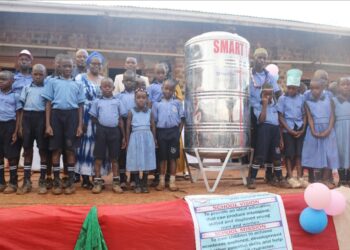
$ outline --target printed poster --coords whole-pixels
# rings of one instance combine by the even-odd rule
[[[269,193],[242,193],[244,194],[224,195],[194,195],[185,197],[190,209],[194,224],[196,244],[196,249],[227,250],[233,249],[238,250],[265,250],[276,249],[291,250],[292,248],[291,241],[283,203],[281,197],[277,195]]]

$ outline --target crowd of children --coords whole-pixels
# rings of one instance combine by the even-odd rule
[[[125,64],[125,73],[116,76],[115,81],[101,74],[104,58],[99,52],[93,52],[89,55],[85,50],[77,51],[76,65],[69,55],[58,54],[55,59],[55,71],[53,75],[47,76],[45,65],[37,64],[31,67],[33,57],[27,49],[19,53],[18,60],[19,72],[15,74],[9,71],[0,71],[0,192],[23,194],[30,192],[32,188],[31,175],[33,160],[33,147],[38,147],[40,158],[40,176],[38,184],[38,194],[46,194],[50,188],[53,194],[71,194],[75,192],[75,182],[82,177],[84,187],[90,189],[95,194],[101,193],[104,188],[103,176],[111,169],[113,174],[112,190],[116,193],[123,193],[129,186],[137,193],[148,193],[148,174],[155,173],[154,185],[159,192],[167,187],[172,191],[178,190],[176,183],[176,162],[181,153],[180,140],[185,118],[182,102],[176,96],[177,83],[168,75],[169,67],[163,63],[155,64],[154,79],[150,85],[147,78],[136,73],[137,63],[136,58],[128,57]],[[350,185],[350,77],[341,77],[337,83],[332,85],[332,93],[328,87],[328,74],[323,70],[316,71],[310,83],[310,90],[305,90],[301,82],[302,71],[295,69],[288,70],[284,95],[275,78],[265,68],[267,53],[266,49],[260,48],[254,52],[254,64],[251,71],[250,98],[252,121],[252,144],[255,149],[253,162],[250,169],[247,187],[255,190],[258,170],[265,165],[266,171],[266,182],[275,186],[287,188],[306,187],[309,182],[321,181],[330,187],[334,187],[332,171],[337,169],[339,174],[339,185]],[[19,188],[17,172],[22,147],[24,158],[24,175],[23,184]],[[7,184],[5,180],[5,157],[8,161],[10,176]],[[62,155],[64,166],[64,178],[60,176],[60,165]],[[282,161],[283,157],[287,171],[286,178],[282,173]],[[303,168],[308,168],[308,181],[304,176]],[[130,172],[130,186],[128,184],[126,172]],[[297,173],[295,178],[293,173],[295,168]],[[89,181],[93,175],[93,184]]]
[[[266,49],[260,48],[255,51],[255,64],[251,76],[253,84],[250,85],[251,104],[254,116],[252,121],[255,126],[254,137],[255,146],[254,159],[250,170],[247,188],[255,190],[257,173],[261,166],[266,166],[266,182],[275,186],[290,188],[306,187],[311,182],[322,182],[330,188],[335,188],[332,170],[338,170],[339,178],[339,185],[350,185],[350,176],[349,172],[350,162],[349,138],[350,128],[350,112],[349,108],[350,98],[350,77],[342,77],[332,89],[332,93],[328,88],[328,73],[323,70],[317,70],[310,82],[310,90],[302,90],[301,85],[302,70],[292,69],[287,72],[286,85],[287,89],[281,97],[279,91],[276,87],[276,80],[263,67],[268,55]],[[287,171],[286,179],[282,174],[282,155],[284,155]],[[308,180],[303,178],[303,168],[308,168]],[[293,177],[293,169],[297,170],[297,177]]]
[[[126,72],[116,77],[116,83],[110,78],[101,76],[100,71],[105,59],[99,52],[93,52],[89,55],[85,50],[78,50],[77,55],[77,67],[70,56],[61,54],[55,57],[55,71],[53,75],[47,76],[45,65],[35,64],[30,72],[32,56],[28,50],[24,50],[19,53],[18,63],[21,71],[15,75],[9,71],[0,71],[0,141],[1,145],[0,164],[0,190],[7,194],[11,193],[24,194],[30,192],[32,188],[31,175],[33,159],[33,149],[35,141],[40,153],[40,176],[38,186],[38,194],[46,194],[50,188],[53,194],[71,194],[75,192],[75,182],[82,173],[84,187],[92,189],[92,193],[100,193],[104,187],[104,181],[101,176],[105,165],[111,165],[113,175],[112,190],[116,193],[121,193],[127,189],[126,170],[130,173],[130,185],[136,193],[148,193],[148,173],[157,169],[161,177],[156,189],[160,191],[165,189],[165,175],[167,166],[170,166],[170,176],[169,188],[172,192],[178,190],[175,183],[176,161],[179,156],[179,143],[184,120],[184,114],[182,104],[175,96],[176,82],[167,76],[166,67],[162,64],[156,64],[155,81],[150,87],[144,76],[137,75],[136,70],[137,60],[131,57],[126,58]],[[24,178],[22,186],[18,187],[17,169],[22,146],[24,151]],[[10,179],[6,185],[4,171],[4,158],[9,159]],[[60,178],[60,157],[63,156],[65,178]],[[80,170],[88,168],[93,163],[89,171],[84,170],[75,174],[76,165]],[[92,186],[88,185],[90,175],[94,175]],[[87,73],[82,70],[84,65],[88,67]],[[51,177],[51,168],[53,173],[53,181],[48,181]],[[150,92],[156,99],[148,98]],[[119,87],[115,92],[115,85]]]

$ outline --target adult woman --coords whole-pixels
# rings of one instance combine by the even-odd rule
[[[100,96],[100,83],[103,78],[101,74],[102,70],[105,60],[102,54],[97,52],[93,52],[87,57],[86,64],[88,68],[87,73],[83,73],[76,76],[76,81],[81,81],[83,84],[85,89],[86,101],[84,105],[84,134],[81,139],[81,144],[77,151],[77,162],[75,168],[76,174],[81,175],[83,180],[82,187],[89,189],[92,187],[92,184],[89,177],[94,175],[94,164],[93,153],[95,142],[95,125],[93,124],[89,113],[93,100]],[[103,166],[104,172],[108,172],[107,166]]]

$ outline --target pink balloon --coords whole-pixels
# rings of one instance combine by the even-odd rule
[[[338,215],[342,214],[345,211],[346,207],[346,199],[343,194],[336,190],[332,190],[331,193],[331,200],[329,205],[324,209],[327,215],[335,216]]]
[[[278,76],[279,70],[278,66],[274,64],[271,64],[267,65],[265,69],[273,76]]]
[[[325,209],[330,204],[331,198],[331,193],[329,188],[325,185],[321,183],[312,183],[305,189],[304,196],[305,201],[309,207],[310,207],[317,210]]]

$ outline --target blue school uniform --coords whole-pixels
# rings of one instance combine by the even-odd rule
[[[254,108],[259,106],[261,102],[261,88],[264,83],[267,82],[271,84],[275,93],[279,91],[280,91],[280,89],[275,78],[269,73],[265,70],[261,71],[263,72],[255,72],[252,75],[250,79],[250,87],[249,85],[250,91],[250,106]]]
[[[44,90],[42,96],[47,100],[52,102],[52,109],[69,110],[78,109],[80,104],[84,103],[86,99],[83,84],[79,81],[75,81],[72,79],[64,79],[60,77],[56,77],[48,80],[45,85]]]
[[[0,90],[0,121],[3,122],[14,120],[16,120],[16,111],[23,108],[19,98],[19,94],[18,94],[12,90],[9,91],[5,93],[4,92]]]
[[[296,96],[292,97],[293,96],[284,95],[280,97],[278,101],[277,108],[278,112],[282,114],[287,124],[290,129],[294,130],[294,128],[301,129],[303,125],[303,118],[305,113],[304,108],[304,99],[302,95],[298,94]],[[285,128],[283,131],[285,134],[287,131]]]
[[[26,86],[23,88],[20,96],[20,100],[23,104],[23,110],[26,111],[41,111],[41,112],[45,111],[45,100],[42,96],[44,89],[44,84],[40,85],[34,84],[36,83],[31,83],[30,85]]]
[[[121,103],[121,107],[122,107],[121,111],[121,115],[123,118],[127,118],[128,114],[129,111],[135,107],[136,107],[135,100],[135,92],[133,91],[129,92],[124,90],[124,91],[119,94],[118,97]]]
[[[151,102],[152,103],[160,102],[163,96],[162,87],[163,84],[158,82],[153,82],[147,89],[149,99]]]
[[[121,103],[120,101],[117,97],[113,96],[111,98],[103,97],[95,100],[92,105],[89,113],[98,120],[99,124],[106,127],[117,127],[119,122],[119,119],[121,111]]]
[[[325,138],[317,138],[312,135],[310,127],[308,127],[306,133],[303,146],[302,155],[302,166],[306,167],[315,168],[330,168],[335,169],[339,167],[338,149],[337,144],[336,136],[335,132],[333,128],[329,136]],[[308,97],[305,102],[310,112],[314,122],[315,132],[322,132],[328,128],[331,114],[332,110],[331,104],[331,100],[328,95],[323,92],[319,100],[315,100],[311,94]]]
[[[156,125],[157,128],[171,128],[176,127],[180,125],[181,121],[184,117],[184,112],[182,104],[178,99],[172,98],[169,100],[167,100],[163,98],[160,102],[153,103],[152,110],[152,111]]]
[[[279,124],[278,115],[277,106],[273,101],[272,103],[267,105],[266,114],[266,118],[264,123],[273,125],[278,126]],[[261,104],[258,106],[254,107],[254,115],[255,115],[257,120],[259,125],[259,117],[262,111],[262,106]]]
[[[154,139],[150,128],[151,122],[151,110],[147,108],[144,110],[138,110],[135,108],[131,109],[132,117],[131,126],[132,124],[132,132],[130,136],[127,152],[126,166],[128,171],[148,171],[156,169],[155,146]]]
[[[14,81],[12,85],[12,90],[16,93],[20,94],[22,90],[25,86],[27,86],[31,84],[33,80],[31,75],[23,75],[22,73],[18,72],[14,75]]]
[[[350,108],[350,100],[344,100],[340,97],[333,98],[335,106],[335,129],[337,140],[338,149],[339,155],[339,167],[349,169],[350,165]]]

